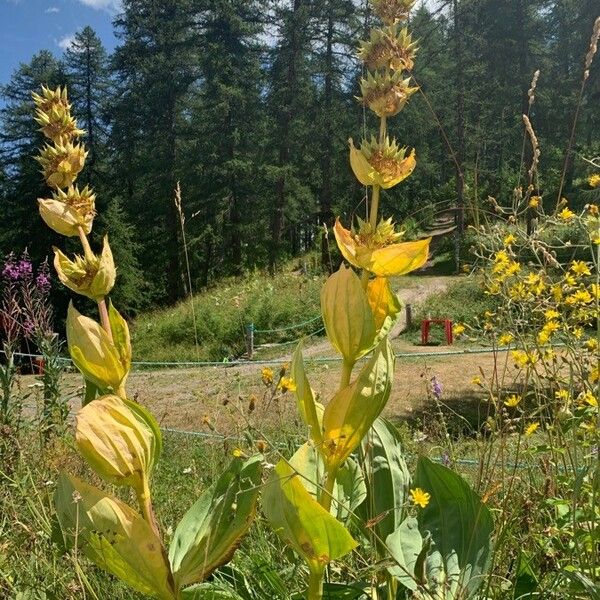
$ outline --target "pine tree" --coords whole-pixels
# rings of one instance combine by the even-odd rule
[[[37,212],[37,198],[48,197],[50,193],[40,174],[40,168],[34,157],[44,140],[34,119],[34,105],[31,94],[43,85],[54,87],[65,83],[65,76],[61,65],[49,51],[41,51],[33,57],[30,63],[21,65],[14,73],[9,84],[2,88],[1,95],[6,105],[0,110],[0,168],[4,174],[2,219],[3,225],[0,229],[0,254],[6,254],[12,251],[19,252],[27,247],[32,259],[37,262],[45,258],[48,248],[59,240],[58,236],[43,224]]]
[[[183,115],[185,99],[191,85],[197,78],[198,8],[192,0],[157,0],[151,3],[141,0],[124,0],[122,14],[114,21],[122,43],[116,50],[114,60],[119,98],[116,102],[112,144],[115,150],[116,165],[125,188],[127,212],[136,215],[145,257],[142,266],[154,285],[155,298],[174,301],[182,296],[185,286],[179,218],[174,203],[174,190],[179,174],[181,129],[186,127]]]
[[[107,133],[106,112],[109,104],[107,96],[110,90],[110,82],[108,74],[108,59],[106,51],[99,37],[91,27],[87,26],[75,34],[73,41],[65,53],[65,68],[69,83],[70,97],[74,108],[74,112],[78,117],[80,125],[86,132],[85,144],[89,153],[82,179],[83,183],[97,184],[97,176],[103,156],[106,143]]]

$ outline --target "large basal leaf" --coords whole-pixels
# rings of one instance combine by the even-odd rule
[[[137,591],[162,600],[173,600],[176,596],[173,590],[169,566],[164,555],[161,543],[145,520],[126,504],[98,489],[68,474],[61,474],[54,497],[58,518],[64,538],[70,547],[76,540],[79,547],[89,559],[101,568],[116,576]]]
[[[272,528],[283,540],[291,545],[306,561],[312,571],[321,572],[330,561],[340,558],[355,548],[357,544],[345,527],[320,505],[314,499],[303,485],[302,479],[285,460],[281,460],[275,468],[265,487],[262,497],[262,505],[263,511]]]
[[[169,550],[169,557],[177,588],[203,581],[212,571],[230,560],[242,537],[248,529],[254,517],[262,473],[262,456],[257,455],[245,461],[240,458],[235,458],[229,467],[186,513],[175,531]]]
[[[357,463],[350,457],[337,472],[333,493],[333,500],[330,513],[338,519],[345,522],[364,500],[367,492],[363,474]],[[307,442],[298,449],[289,462],[292,467],[302,479],[302,483],[313,498],[317,500],[322,488],[325,469],[322,457],[311,442]]]
[[[330,465],[340,465],[357,447],[385,406],[390,395],[394,366],[394,355],[388,339],[384,338],[376,347],[370,360],[366,363],[353,383],[337,393],[327,405],[323,417],[323,428],[324,434],[323,453]]]
[[[429,493],[431,497],[428,505],[420,511],[418,516],[420,532],[430,532],[436,551],[440,554],[446,579],[459,571],[456,590],[454,597],[463,600],[474,597],[479,587],[483,582],[488,567],[492,546],[491,537],[493,529],[493,523],[490,511],[464,479],[446,467],[435,463],[422,456],[418,462],[414,485]]]
[[[423,549],[423,540],[419,528],[418,522],[414,517],[409,517],[391,534],[386,538],[386,545],[391,556],[395,564],[387,570],[402,583],[407,588],[413,591],[417,590],[419,581],[419,577],[416,572],[416,566]]]
[[[386,551],[382,546],[387,537],[397,530],[402,522],[410,484],[410,474],[405,462],[399,433],[392,423],[380,417],[374,423],[360,445],[359,461],[367,482],[367,501],[360,507],[365,520],[376,534],[378,539],[377,546],[382,554]]]

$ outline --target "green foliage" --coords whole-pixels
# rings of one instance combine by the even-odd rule
[[[380,553],[385,552],[383,544],[388,537],[400,527],[404,517],[411,477],[406,464],[400,434],[392,423],[380,417],[374,423],[369,433],[362,442],[359,454],[360,464],[367,481],[367,499],[360,510],[364,521],[373,523],[373,529],[377,536],[376,545]]]
[[[493,311],[495,307],[495,302],[494,298],[486,294],[482,288],[481,283],[474,277],[464,277],[449,286],[447,290],[433,295],[429,297],[417,307],[415,318],[413,323],[414,329],[420,328],[421,320],[429,317],[434,318],[447,318],[456,323],[474,323],[487,311]]]
[[[182,587],[205,580],[216,568],[229,561],[239,543],[240,538],[246,533],[253,519],[260,486],[262,471],[262,456],[255,456],[245,462],[237,457],[223,474],[197,501],[184,516],[177,527],[169,548],[169,557],[177,589]]]
[[[200,347],[197,355],[194,346],[194,326],[189,301],[184,301],[171,308],[145,313],[135,321],[132,332],[136,360],[172,360],[176,361],[201,359],[220,361],[228,357],[238,357],[246,351],[245,335],[246,325],[253,322],[258,331],[255,335],[255,345],[293,340],[316,331],[322,327],[319,320],[312,320],[319,312],[319,298],[321,278],[300,275],[289,271],[273,280],[265,275],[252,275],[244,279],[232,278],[195,296],[194,303]],[[288,327],[296,324],[302,325],[282,332],[262,333],[261,331]]]

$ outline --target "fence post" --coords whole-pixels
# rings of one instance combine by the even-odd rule
[[[254,347],[254,325],[255,324],[251,323],[246,326],[246,338],[247,354],[249,359],[251,359],[253,355]]]
[[[405,306],[406,320],[406,324],[405,326],[407,330],[411,328],[412,326],[413,318],[412,305],[410,304],[406,304]]]

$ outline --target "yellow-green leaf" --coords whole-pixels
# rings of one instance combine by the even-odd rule
[[[276,466],[263,491],[262,502],[263,511],[271,526],[278,535],[295,549],[307,562],[311,571],[321,571],[331,561],[342,557],[355,548],[357,544],[346,528],[327,511],[313,498],[304,486],[301,478],[285,460],[281,460]]]
[[[245,461],[236,457],[230,466],[187,512],[177,527],[169,551],[169,558],[176,582],[178,588],[205,580],[215,569],[229,561],[238,545],[241,537],[246,533],[253,520],[262,477],[262,456],[256,455]]]
[[[321,422],[322,423],[323,406],[315,401],[313,392],[305,372],[302,351],[302,343],[300,343],[293,355],[292,360],[290,373],[296,387],[295,393],[298,409],[304,422],[310,429],[311,438],[319,446],[322,439]]]
[[[98,475],[107,481],[116,485],[130,485],[139,493],[144,493],[151,469],[157,458],[155,454],[159,443],[155,438],[154,428],[148,421],[154,419],[131,408],[132,403],[127,403],[115,395],[107,395],[97,399],[82,408],[77,415],[76,430],[76,443],[80,452]]]
[[[127,372],[122,365],[119,354],[103,328],[95,321],[82,315],[70,303],[68,311],[66,328],[69,351],[74,364],[81,372],[85,378],[94,384],[104,393],[111,391],[116,392],[127,376]]]
[[[357,447],[386,404],[390,394],[394,365],[394,354],[386,336],[376,347],[371,358],[361,370],[356,380],[348,386],[339,391],[326,406],[323,418],[323,426],[324,438],[323,447],[325,459],[330,465],[340,465]]]
[[[173,600],[177,597],[174,592],[170,570],[159,539],[145,520],[126,504],[102,491],[68,474],[61,474],[54,499],[58,517],[65,540],[70,547],[76,543],[86,556],[99,567],[114,575],[139,592],[161,600]]]
[[[113,338],[114,345],[119,355],[120,359],[125,371],[129,372],[131,367],[132,349],[128,325],[125,320],[109,300],[108,310],[110,326]]]
[[[367,287],[367,296],[373,315],[377,332],[379,337],[387,335],[394,325],[401,311],[401,305],[397,296],[393,291],[389,282],[389,278],[377,277],[370,280]]]
[[[334,348],[343,356],[345,361],[352,364],[372,347],[376,334],[375,323],[368,299],[359,278],[352,269],[342,265],[338,271],[329,277],[321,292],[321,308],[327,335]]]

